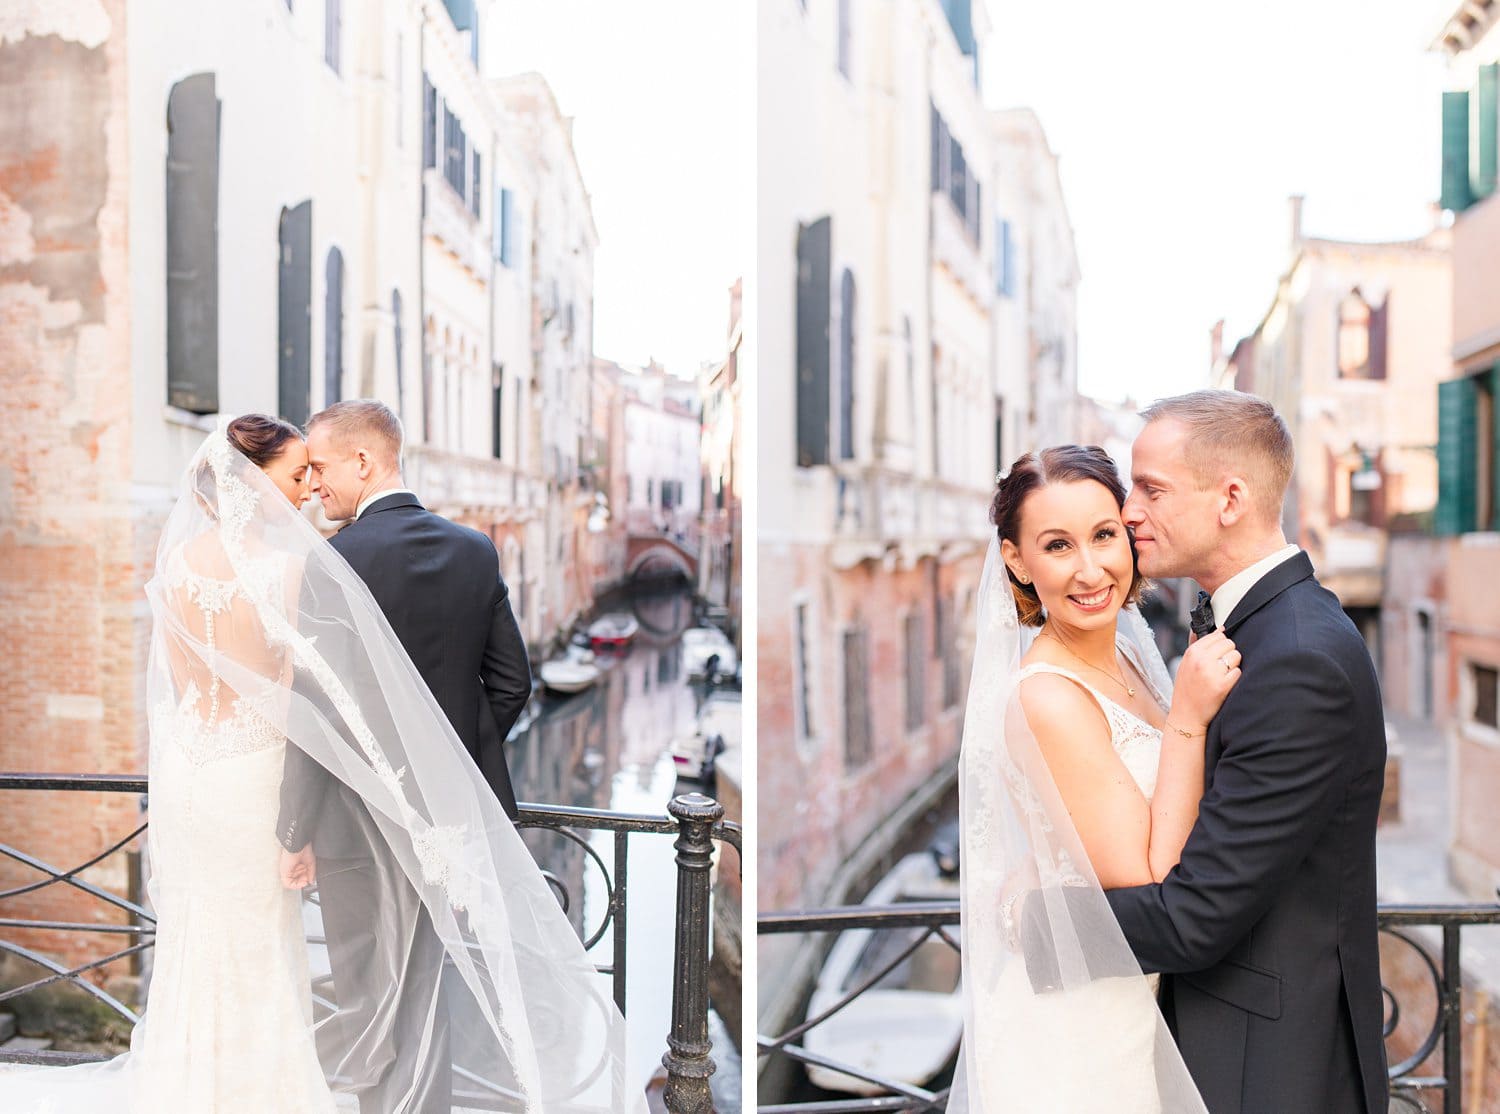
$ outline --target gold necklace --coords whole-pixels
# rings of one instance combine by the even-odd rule
[[[1059,643],[1068,654],[1081,664],[1105,676],[1121,687],[1131,699],[1135,697],[1137,690],[1122,679],[1089,662],[1076,652],[1057,634],[1044,627],[1039,633],[1048,637]]]

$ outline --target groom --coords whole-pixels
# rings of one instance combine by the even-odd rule
[[[409,657],[507,813],[515,819],[516,802],[501,745],[531,695],[529,662],[490,539],[428,511],[402,482],[402,426],[393,411],[376,400],[352,400],[334,404],[313,417],[306,428],[312,487],[330,520],[348,522],[330,542],[365,583]],[[318,879],[335,988],[348,1031],[370,1037],[376,1004],[393,988],[369,985],[369,958],[376,950],[369,915],[375,894],[391,892],[391,865],[373,858],[360,807],[340,795],[340,786],[298,749],[289,747],[288,762],[300,764],[294,776],[285,777],[278,836],[283,846],[282,881],[296,889]],[[354,1049],[364,1088],[359,1091],[362,1111],[389,1111],[411,1087],[411,1102],[399,1108],[414,1114],[446,1113],[451,1106],[446,1024],[440,1000],[432,1050],[410,1047],[385,1035],[372,1047]],[[444,951],[424,911],[409,950],[401,1001],[424,1011],[437,989]],[[415,890],[397,882],[402,897],[417,902]]]
[[[1179,864],[1161,883],[1109,891],[1109,901],[1144,970],[1163,972],[1162,1009],[1211,1114],[1385,1114],[1388,1098],[1376,917],[1375,832],[1386,754],[1381,695],[1367,648],[1335,596],[1317,584],[1308,555],[1286,543],[1279,520],[1293,465],[1293,447],[1286,425],[1266,401],[1234,391],[1201,391],[1160,401],[1142,413],[1147,423],[1132,452],[1133,488],[1123,510],[1144,577],[1193,577],[1211,596],[1212,621],[1236,641],[1243,675],[1207,731],[1205,795]]]

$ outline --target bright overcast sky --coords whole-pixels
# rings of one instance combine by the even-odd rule
[[[725,357],[730,285],[747,269],[753,136],[745,134],[743,111],[751,53],[746,39],[750,26],[744,7],[719,0],[498,0],[485,34],[490,74],[536,70],[549,80],[563,113],[575,117],[574,143],[600,235],[595,278],[595,352],[630,366],[653,357],[680,374],[695,374],[701,363]]]
[[[1431,227],[1427,206],[1438,194],[1443,63],[1426,49],[1459,0],[1258,0],[1254,3],[1165,1],[1137,6],[1099,0],[990,0],[994,29],[984,59],[986,101],[994,106],[1025,104],[1036,108],[1059,162],[1082,272],[1079,300],[1080,389],[1099,398],[1144,400],[1205,385],[1212,323],[1226,317],[1226,347],[1256,326],[1288,261],[1288,195],[1305,193],[1304,234],[1363,240],[1415,238]]]

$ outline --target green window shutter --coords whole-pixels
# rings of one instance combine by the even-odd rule
[[[1474,201],[1470,188],[1469,165],[1469,94],[1465,91],[1445,91],[1442,96],[1442,171],[1440,203],[1444,209],[1461,212]]]
[[[1476,495],[1475,470],[1477,421],[1477,380],[1471,376],[1439,383],[1438,463],[1439,467],[1439,495],[1434,522],[1434,533],[1449,536],[1471,531],[1475,529]]]
[[[1478,74],[1475,113],[1475,133],[1471,155],[1473,162],[1471,177],[1473,194],[1478,199],[1486,198],[1494,192],[1497,180],[1497,140],[1500,136],[1500,118],[1497,114],[1497,96],[1500,92],[1500,62],[1480,67]]]

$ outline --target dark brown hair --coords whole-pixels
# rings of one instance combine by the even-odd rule
[[[1031,493],[1052,483],[1092,480],[1108,489],[1119,507],[1123,508],[1126,492],[1113,459],[1099,446],[1064,445],[1022,455],[999,481],[991,504],[990,519],[1001,542],[1008,541],[1019,547],[1019,527],[1024,503]],[[1028,626],[1041,626],[1045,619],[1044,610],[1034,585],[1020,583],[1007,565],[1007,574],[1020,621]],[[1132,582],[1125,600],[1126,604],[1137,602],[1146,584],[1139,571],[1134,546],[1132,542]]]
[[[254,413],[241,416],[231,421],[226,428],[226,435],[230,445],[259,467],[264,468],[279,455],[291,440],[301,440],[301,433],[295,426],[283,420],[263,414]]]

